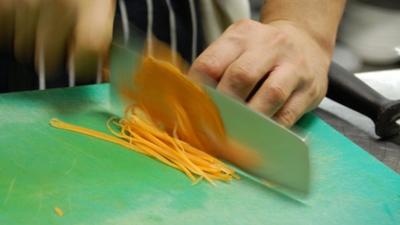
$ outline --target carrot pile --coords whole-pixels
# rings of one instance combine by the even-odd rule
[[[203,90],[189,81],[178,71],[169,65],[147,57],[143,62],[141,68],[135,73],[135,85],[139,87],[132,93],[124,93],[132,101],[126,109],[123,118],[110,118],[106,124],[111,134],[107,134],[86,128],[63,122],[57,119],[51,119],[50,124],[54,127],[63,129],[87,135],[120,145],[124,147],[156,159],[172,167],[181,171],[189,177],[194,184],[203,179],[213,184],[215,180],[228,181],[234,178],[239,178],[235,171],[216,158],[210,155],[223,148],[228,148],[227,141],[221,118],[215,106]]]
[[[112,135],[106,134],[101,132],[64,122],[56,118],[51,119],[50,124],[54,127],[63,129],[83,134],[117,144],[129,149],[157,159],[165,164],[182,171],[191,179],[193,183],[197,183],[199,180],[204,179],[211,183],[215,180],[229,181],[233,178],[238,178],[234,171],[222,162],[208,154],[192,146],[186,142],[179,139],[176,133],[172,136],[166,132],[158,128],[151,122],[141,118],[133,112],[135,108],[131,108],[127,117],[121,119],[115,118],[110,118],[107,122],[107,126]]]

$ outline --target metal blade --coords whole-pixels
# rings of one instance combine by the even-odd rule
[[[266,117],[251,110],[244,105],[226,96],[211,88],[206,89],[218,107],[222,116],[228,135],[242,144],[249,147],[258,154],[262,162],[259,167],[247,169],[247,172],[259,178],[264,179],[272,185],[281,186],[302,193],[307,193],[309,189],[309,158],[308,147],[304,140],[291,131],[281,126],[274,121]]]

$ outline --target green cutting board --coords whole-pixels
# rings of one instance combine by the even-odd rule
[[[214,187],[205,182],[194,185],[180,172],[154,160],[116,145],[92,138],[50,127],[47,122],[54,117],[70,122],[106,132],[105,123],[110,115],[109,85],[95,85],[76,88],[0,95],[0,225],[25,224],[189,224],[229,225],[284,224],[400,224],[400,176],[372,157],[315,116],[307,115],[298,123],[298,128],[306,136],[310,146],[311,162],[311,194],[306,200],[298,201],[288,198],[245,178],[229,183],[219,183]],[[54,213],[54,207],[59,207],[65,214],[61,217]],[[253,135],[264,135],[255,130]]]

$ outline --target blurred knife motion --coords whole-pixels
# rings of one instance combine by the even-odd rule
[[[235,165],[239,174],[243,175],[286,195],[299,197],[304,196],[309,192],[310,175],[308,147],[304,140],[293,132],[281,126],[269,118],[251,110],[243,104],[228,97],[218,92],[213,88],[199,84],[188,79],[185,74],[188,68],[187,64],[166,46],[154,38],[152,42],[152,51],[146,51],[142,40],[122,45],[114,43],[112,47],[110,62],[111,96],[114,113],[122,117],[124,108],[128,105],[133,103],[142,105],[146,108],[151,119],[157,121],[165,130],[171,134],[177,121],[177,105],[183,109],[189,118],[191,127],[195,132],[197,143],[185,135],[184,131],[178,129],[178,135],[190,144],[216,157],[227,161]],[[153,52],[151,57],[143,53]]]

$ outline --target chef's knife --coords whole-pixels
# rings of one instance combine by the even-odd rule
[[[255,180],[286,194],[300,196],[297,194],[307,194],[309,190],[310,176],[309,156],[308,147],[304,139],[270,119],[249,109],[242,104],[218,92],[212,88],[205,87],[207,92],[217,106],[219,110],[223,120],[225,128],[229,136],[243,145],[248,147],[258,155],[260,160],[258,166],[250,168],[246,168],[245,172]],[[137,49],[113,45],[111,53],[110,67],[111,75],[111,98],[114,103],[112,108],[117,109],[116,113],[121,115],[123,107],[119,94],[122,86],[126,92],[126,84],[131,84],[134,86],[132,77],[134,73],[140,58]]]

